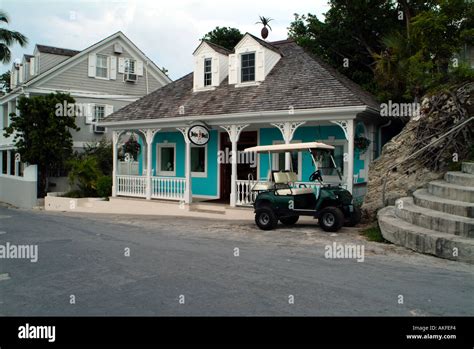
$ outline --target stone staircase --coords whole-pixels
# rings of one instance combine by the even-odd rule
[[[414,192],[412,197],[405,197],[397,200],[394,206],[385,207],[378,212],[378,219],[380,228],[385,239],[395,244],[404,246],[418,252],[434,255],[443,258],[470,263],[474,264],[474,162],[464,162],[462,166],[462,172],[447,172],[442,180],[438,180],[428,183],[427,189],[420,189]]]

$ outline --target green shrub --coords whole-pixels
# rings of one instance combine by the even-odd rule
[[[93,197],[97,196],[97,182],[99,178],[102,174],[98,166],[98,162],[96,158],[92,156],[81,157],[72,159],[68,162],[70,169],[68,176],[71,185],[77,184],[78,188],[82,193],[84,197]]]
[[[112,192],[112,177],[110,176],[103,176],[98,179],[97,184],[97,193],[99,197],[103,197],[103,198],[111,196]]]
[[[81,190],[77,189],[73,190],[72,190],[63,194],[62,197],[75,198],[83,198],[84,196]]]
[[[370,241],[385,243],[389,243],[388,242],[383,236],[380,229],[377,224],[377,226],[370,227],[360,231],[360,234],[364,236]]]

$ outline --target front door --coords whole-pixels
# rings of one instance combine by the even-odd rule
[[[231,178],[232,170],[230,162],[226,161],[225,163],[220,164],[220,199],[224,201],[228,202],[230,198],[231,184]],[[256,131],[241,132],[237,146],[237,150],[240,152],[247,148],[257,145],[257,139],[258,135]],[[244,180],[248,179],[250,173],[255,180],[257,177],[257,169],[256,162],[253,166],[251,163],[238,163],[237,168],[237,179]],[[227,131],[220,134],[220,150],[224,152],[224,154],[230,154],[232,147]]]

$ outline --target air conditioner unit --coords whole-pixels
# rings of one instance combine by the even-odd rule
[[[136,82],[138,77],[137,74],[127,73],[124,76],[124,80],[128,82]]]
[[[102,134],[105,133],[106,129],[104,126],[100,126],[95,124],[94,123],[93,128],[94,133]]]

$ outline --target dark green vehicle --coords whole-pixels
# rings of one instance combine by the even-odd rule
[[[353,198],[350,192],[343,188],[340,184],[336,185],[325,184],[315,159],[317,152],[327,152],[335,148],[329,145],[317,142],[300,143],[251,147],[244,152],[273,153],[300,151],[309,151],[316,169],[311,175],[309,181],[313,182],[318,181],[320,187],[319,191],[304,185],[296,186],[297,176],[293,171],[271,171],[268,182],[255,184],[251,191],[257,194],[254,202],[255,216],[256,223],[260,229],[267,230],[275,229],[279,221],[285,225],[292,225],[296,223],[300,216],[311,216],[317,219],[322,229],[329,232],[336,232],[343,226],[354,226],[359,223],[361,216],[359,208],[353,205]],[[342,177],[331,154],[329,154],[333,164],[341,180]]]

